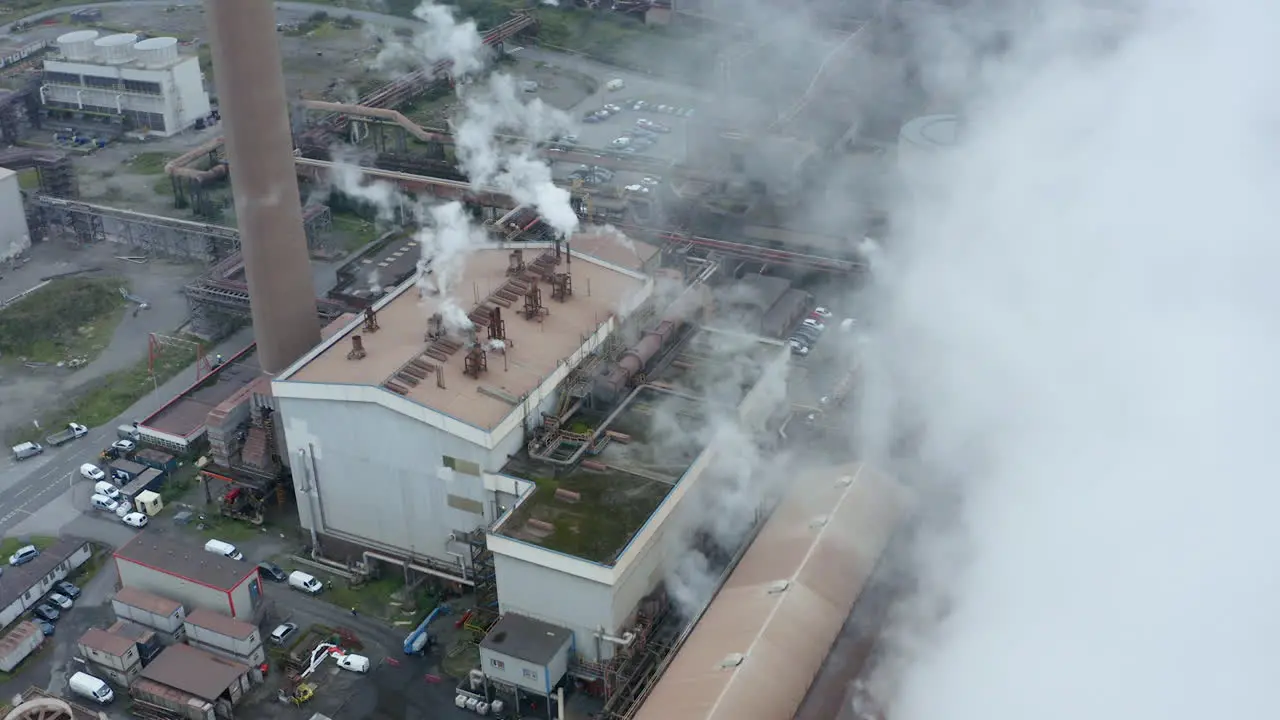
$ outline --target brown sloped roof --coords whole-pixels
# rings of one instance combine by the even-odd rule
[[[114,634],[100,628],[94,627],[85,632],[78,641],[80,645],[117,657],[121,657],[128,653],[135,645],[134,641],[122,636]]]
[[[891,479],[859,464],[814,472],[797,479],[694,628],[634,718],[640,720],[791,720],[910,502],[907,491]],[[726,660],[741,655],[741,664],[725,667]]]
[[[172,645],[167,648],[141,672],[141,677],[210,702],[214,701],[242,676],[250,671],[249,666],[185,645]]]

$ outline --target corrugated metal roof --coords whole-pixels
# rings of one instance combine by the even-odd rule
[[[216,701],[218,697],[242,676],[250,671],[249,666],[185,645],[174,645],[167,648],[143,670],[141,677],[210,702]]]
[[[635,720],[788,720],[792,718],[909,503],[909,494],[895,481],[859,464],[817,471],[797,479],[686,640],[636,715]]]
[[[135,646],[134,641],[122,636],[110,633],[100,628],[91,628],[81,636],[78,643],[83,646],[116,657],[122,657]]]
[[[165,617],[171,616],[175,612],[182,607],[181,603],[132,587],[123,587],[115,595],[113,599],[133,607]]]
[[[185,623],[228,637],[238,639],[247,639],[258,630],[252,625],[219,613],[203,609],[194,609],[185,619]]]

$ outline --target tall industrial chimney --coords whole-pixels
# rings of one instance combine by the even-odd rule
[[[291,132],[275,16],[275,3],[264,0],[205,0],[212,39],[212,58],[239,229],[251,303],[251,312],[259,362],[266,373],[275,375],[320,342],[320,329],[293,156]]]

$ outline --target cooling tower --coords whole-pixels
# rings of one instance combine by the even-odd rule
[[[205,13],[209,17],[214,72],[247,278],[258,357],[265,373],[276,374],[320,342],[320,330],[295,168],[281,57],[277,36],[274,3],[261,0],[205,0]]]

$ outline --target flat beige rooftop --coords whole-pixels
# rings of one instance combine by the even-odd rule
[[[426,339],[430,316],[438,310],[436,298],[422,298],[411,281],[377,312],[378,331],[368,333],[359,322],[339,333],[342,337],[286,379],[302,382],[380,386],[451,417],[489,431],[516,407],[511,400],[521,398],[533,390],[621,308],[626,300],[642,289],[645,281],[593,261],[575,248],[571,260],[565,252],[553,272],[571,274],[572,295],[563,302],[552,298],[552,284],[540,281],[541,303],[547,312],[539,319],[525,319],[523,296],[506,306],[493,301],[494,293],[509,283],[510,249],[484,249],[470,256],[457,287],[465,309],[475,317],[477,307],[498,308],[505,328],[506,350],[486,352],[487,370],[475,378],[465,375],[466,339],[451,336],[446,339],[463,345],[453,353],[425,355],[432,342]],[[443,389],[433,372],[411,386],[396,376],[412,362],[419,368],[426,364],[442,369]],[[360,335],[366,356],[349,360],[353,346],[352,335]],[[529,247],[522,252],[528,266],[545,251]],[[481,346],[489,347],[488,329],[477,324],[477,338]]]

